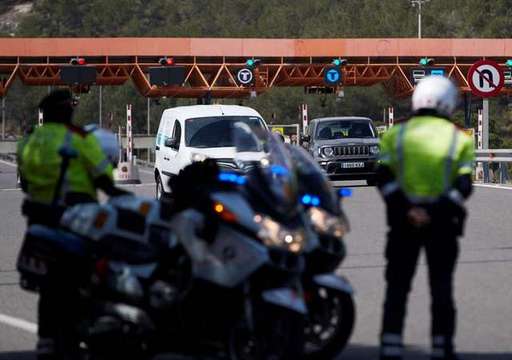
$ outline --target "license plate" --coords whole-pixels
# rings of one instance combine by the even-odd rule
[[[341,163],[341,168],[349,169],[350,168],[364,168],[364,162],[344,162],[346,163]]]

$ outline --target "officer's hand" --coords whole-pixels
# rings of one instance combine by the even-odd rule
[[[410,223],[414,226],[419,228],[428,225],[431,221],[431,219],[429,215],[425,209],[420,207],[413,207],[408,211],[407,216],[407,218]]]

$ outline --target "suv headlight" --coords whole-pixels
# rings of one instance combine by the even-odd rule
[[[334,154],[334,149],[331,147],[326,147],[322,149],[322,154],[326,157],[332,157]]]
[[[306,238],[303,229],[294,231],[285,227],[266,216],[256,215],[254,219],[261,227],[261,231],[257,234],[266,246],[273,247],[283,248],[291,252],[298,253],[304,250]]]
[[[378,155],[380,153],[380,149],[378,145],[373,145],[369,147],[370,154],[374,155]]]

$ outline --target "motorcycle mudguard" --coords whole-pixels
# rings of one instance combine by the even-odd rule
[[[305,303],[302,297],[298,292],[290,288],[279,288],[265,291],[262,293],[263,300],[271,304],[286,308],[297,312],[301,314],[307,314],[307,309]]]
[[[269,257],[267,249],[255,240],[226,225],[220,225],[214,242],[210,244],[199,238],[197,234],[204,224],[204,216],[197,211],[188,209],[178,214],[172,219],[172,227],[192,261],[194,276],[221,286],[231,288],[237,286],[268,261]]]
[[[204,258],[200,261],[193,257],[193,265],[194,275],[205,280],[209,281],[221,286],[231,288],[237,286],[241,283],[268,261],[268,253],[265,247],[246,235],[241,233],[230,227],[224,225],[220,225],[214,243],[206,245]]]
[[[320,274],[313,277],[313,281],[317,284],[331,289],[338,290],[345,293],[350,294],[354,294],[354,290],[350,283],[343,277],[339,276],[334,273],[328,273],[326,274]]]

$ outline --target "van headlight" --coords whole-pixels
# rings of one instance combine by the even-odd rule
[[[334,154],[334,149],[331,147],[326,147],[322,149],[322,154],[326,157],[332,157]]]
[[[369,147],[370,154],[374,155],[378,155],[380,153],[380,149],[378,145],[373,145]]]
[[[334,216],[323,210],[319,208],[315,207],[308,208],[308,214],[312,224],[316,232],[320,234],[334,237],[338,238],[342,238],[345,234],[349,232],[349,226],[346,220],[342,217]]]
[[[193,163],[198,162],[202,162],[207,160],[208,158],[208,156],[204,154],[196,153],[191,153],[191,160]]]
[[[255,215],[254,220],[262,227],[258,234],[259,237],[266,246],[282,248],[294,253],[300,253],[304,248],[306,236],[303,229],[297,230],[292,230],[285,227],[271,219],[271,218],[260,215]]]

